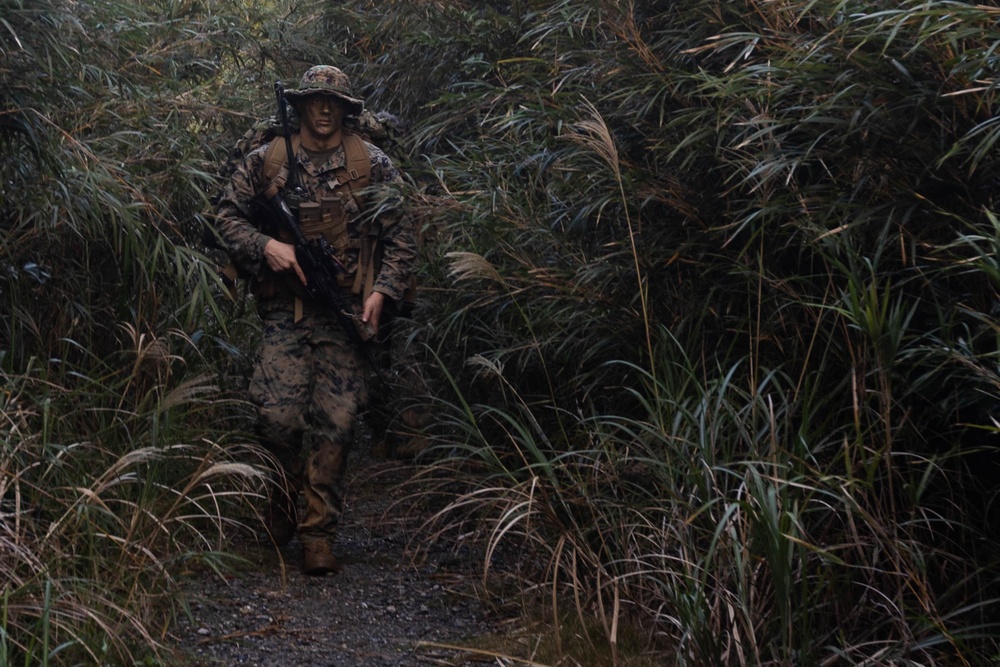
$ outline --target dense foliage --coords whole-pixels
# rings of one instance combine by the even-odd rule
[[[191,499],[206,468],[243,455],[219,423],[241,425],[243,412],[202,371],[224,384],[243,368],[253,328],[226,303],[199,240],[216,164],[251,119],[267,113],[269,83],[321,60],[345,67],[372,109],[393,112],[409,127],[400,150],[425,242],[421,303],[397,342],[420,392],[399,397],[430,409],[423,493],[440,495],[439,528],[474,529],[488,550],[522,548],[521,577],[546,587],[552,615],[593,618],[616,662],[627,663],[618,638],[629,623],[648,630],[652,648],[683,664],[982,664],[998,656],[999,553],[996,542],[997,265],[998,9],[949,1],[620,2],[615,0],[261,2],[226,11],[210,2],[70,3],[57,0],[0,0],[0,113],[2,366],[6,381],[0,496],[0,564],[42,551],[55,507],[98,507],[101,493],[43,499],[45,487],[93,488],[86,469],[112,468],[135,450],[168,457],[186,442],[211,443],[190,457]],[[52,585],[105,575],[20,566],[26,574],[5,592],[0,652],[41,655],[44,603]],[[121,629],[112,600],[96,625],[68,614],[64,631],[79,641]],[[131,534],[102,529],[87,543],[134,549]],[[128,608],[135,637],[152,644],[141,614]],[[115,502],[172,506],[153,492]],[[86,466],[56,465],[85,449]],[[74,553],[74,531],[63,538],[61,553]],[[164,487],[162,476],[142,475],[150,489]],[[170,552],[159,545],[143,551],[164,561]],[[231,469],[251,481],[257,469]]]
[[[430,473],[447,496],[458,473],[470,484],[440,521],[473,521],[491,547],[517,541],[539,555],[537,582],[550,582],[558,598],[604,618],[613,645],[618,616],[653,625],[680,661],[702,664],[861,662],[977,662],[995,654],[996,543],[981,538],[995,533],[996,269],[997,10],[959,3],[744,2],[630,3],[594,1],[436,7],[406,1],[368,11],[367,40],[352,58],[364,62],[381,95],[406,111],[414,93],[421,102],[412,142],[413,154],[430,156],[427,186],[438,243],[428,271],[457,281],[454,289],[429,302],[415,336],[427,345],[435,417],[430,428],[446,461]],[[423,47],[428,33],[442,35],[432,51]],[[439,89],[424,103],[424,80]]]
[[[228,526],[246,499],[260,492],[264,469],[260,454],[239,435],[244,411],[220,383],[244,362],[231,351],[249,329],[238,325],[222,338],[226,314],[213,263],[206,261],[197,242],[222,147],[206,139],[225,127],[246,125],[247,79],[269,78],[264,50],[284,37],[268,33],[273,7],[244,7],[240,13],[220,14],[192,2],[68,2],[61,0],[1,0],[0,9],[0,373],[3,379],[0,414],[0,568],[4,573],[0,613],[0,664],[122,664],[158,654],[165,620],[176,610],[174,576],[193,561],[218,562]]]

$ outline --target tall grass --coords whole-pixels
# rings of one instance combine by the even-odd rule
[[[443,280],[413,336],[426,340],[435,461],[419,484],[448,496],[462,479],[466,486],[428,528],[433,536],[453,525],[480,535],[490,555],[505,545],[523,547],[527,592],[545,586],[550,607],[605,619],[605,641],[615,644],[620,621],[639,618],[685,664],[979,663],[996,657],[997,544],[978,537],[993,533],[996,385],[987,369],[995,355],[994,266],[996,171],[992,162],[996,10],[962,3],[627,3],[595,2],[520,4],[493,11],[468,2],[440,11],[482,39],[442,39],[447,49],[467,49],[412,137],[413,150],[428,155],[435,180],[427,188],[449,201],[432,220],[443,229],[427,276]],[[403,31],[435,8],[395,2],[392,24]],[[410,70],[387,49],[374,66]]]
[[[247,438],[248,412],[234,379],[248,364],[241,351],[256,334],[227,303],[215,267],[200,242],[219,161],[245,127],[257,92],[248,82],[259,78],[266,90],[277,72],[300,68],[294,57],[312,59],[312,52],[299,47],[280,60],[267,55],[269,37],[302,29],[296,21],[278,20],[289,8],[270,2],[223,8],[219,3],[3,0],[0,4],[0,371],[0,568],[4,573],[0,610],[0,664],[125,664],[162,658],[168,625],[179,608],[177,577],[195,561],[218,567],[226,562],[227,539],[260,493],[270,464]]]
[[[6,2],[0,41],[0,174],[3,178],[2,366],[12,387],[4,414],[16,446],[6,456],[3,530],[19,536],[4,557],[22,559],[23,585],[6,590],[0,649],[22,661],[76,651],[100,655],[91,637],[118,630],[153,645],[141,592],[142,572],[159,571],[225,526],[196,530],[256,488],[258,473],[229,463],[254,457],[214,430],[187,430],[195,413],[244,426],[241,404],[221,402],[202,370],[229,383],[247,364],[234,350],[252,344],[253,328],[221,304],[220,287],[197,242],[216,162],[251,118],[268,114],[269,84],[323,60],[349,69],[371,108],[399,114],[407,127],[400,160],[414,183],[413,212],[426,237],[421,299],[412,321],[400,327],[427,395],[398,399],[422,404],[433,417],[422,435],[433,444],[417,488],[442,500],[427,536],[459,530],[482,539],[487,572],[513,550],[526,597],[561,619],[574,614],[615,664],[628,664],[623,626],[646,628],[667,659],[682,664],[981,664],[997,657],[996,449],[996,80],[997,10],[961,2],[622,2],[602,0],[493,3],[400,1],[252,5],[232,15],[189,3],[75,4]],[[129,562],[136,573],[102,603],[100,619],[73,616],[109,563]],[[34,558],[38,527],[64,537],[67,569],[50,578]],[[235,473],[223,493],[202,478],[210,469]],[[40,499],[46,516],[27,514],[15,488]],[[569,643],[558,647],[567,661],[586,662]]]
[[[268,466],[266,458],[254,447],[226,439],[186,442],[179,438],[189,420],[206,420],[206,411],[222,416],[224,407],[218,399],[206,400],[219,391],[199,378],[147,387],[146,394],[129,398],[145,379],[139,374],[118,374],[117,387],[106,378],[83,378],[90,390],[62,387],[38,367],[23,375],[4,374],[3,449],[0,459],[0,558],[5,570],[0,646],[7,664],[121,664],[161,653],[164,638],[158,631],[176,610],[177,574],[195,561],[224,565],[225,538],[236,530],[244,505],[259,497]]]

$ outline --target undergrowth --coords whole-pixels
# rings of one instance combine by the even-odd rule
[[[160,600],[169,609],[172,563],[187,557],[213,558],[236,506],[257,494],[267,467],[240,433],[248,421],[239,386],[255,334],[246,304],[230,304],[201,240],[219,161],[252,119],[267,115],[273,78],[295,79],[307,65],[326,61],[348,69],[370,109],[390,111],[403,121],[398,160],[409,176],[413,214],[424,238],[420,303],[395,334],[400,372],[408,379],[396,405],[423,413],[418,435],[429,444],[414,493],[438,508],[425,539],[457,532],[481,540],[486,574],[498,550],[520,554],[518,575],[537,618],[551,619],[553,653],[527,652],[555,665],[581,661],[569,639],[580,635],[612,664],[632,664],[626,632],[640,627],[667,664],[986,664],[997,659],[996,445],[998,240],[996,143],[997,9],[949,1],[619,2],[615,1],[254,3],[223,11],[217,3],[73,3],[0,0],[0,176],[3,415],[1,557],[15,575],[3,593],[0,648],[13,661],[111,660],[159,642]]]

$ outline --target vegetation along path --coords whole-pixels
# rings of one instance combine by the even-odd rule
[[[412,467],[398,462],[373,459],[366,452],[356,457],[337,552],[343,568],[337,575],[318,578],[303,576],[297,540],[279,552],[248,535],[232,547],[246,562],[224,577],[210,571],[193,573],[187,584],[191,613],[178,624],[176,634],[182,664],[202,666],[256,665],[389,667],[419,665],[527,664],[522,662],[497,662],[501,657],[474,648],[477,639],[494,631],[477,593],[479,578],[472,558],[452,546],[439,545],[415,558],[408,547],[421,519],[400,502],[399,486],[412,474]]]

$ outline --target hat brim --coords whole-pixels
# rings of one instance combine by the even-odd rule
[[[340,101],[345,104],[349,113],[356,115],[360,113],[364,108],[364,101],[327,89],[321,88],[306,88],[308,89],[292,90],[285,91],[285,97],[294,103],[300,101],[305,98],[315,95],[325,95],[337,98]]]

